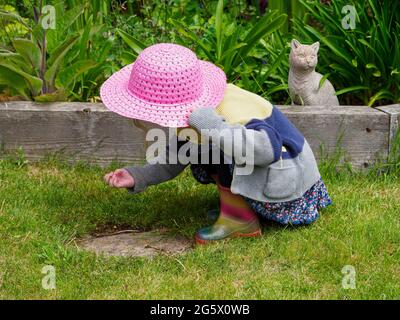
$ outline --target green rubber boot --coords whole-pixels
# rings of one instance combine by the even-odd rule
[[[207,220],[211,222],[215,222],[218,218],[220,213],[220,210],[216,208],[217,209],[212,209],[207,212]]]
[[[211,241],[215,241],[235,237],[252,237],[261,235],[261,229],[258,217],[252,210],[242,196],[231,193],[230,189],[222,186],[218,184],[218,187],[220,195],[220,210],[211,210],[206,214],[209,219],[218,216],[218,217],[213,225],[205,227],[198,230],[195,236],[196,243],[200,244],[204,244]]]
[[[202,228],[198,230],[195,237],[196,243],[200,244],[204,244],[208,242],[213,241],[236,237],[255,237],[261,235],[261,229],[260,224],[258,218],[254,219],[250,221],[241,221],[224,215],[220,215],[216,222],[213,225]]]

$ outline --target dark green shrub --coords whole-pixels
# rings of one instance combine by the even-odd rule
[[[322,44],[319,56],[319,72],[329,75],[329,79],[342,96],[342,103],[375,105],[400,102],[400,2],[379,0],[357,1],[339,0],[331,1],[329,5],[316,0],[310,1],[301,0],[309,18],[308,24],[304,24],[304,20],[295,19],[295,32],[300,41],[311,43],[318,40]],[[354,6],[356,15],[355,29],[343,29],[342,20],[346,14],[341,11],[348,4]]]

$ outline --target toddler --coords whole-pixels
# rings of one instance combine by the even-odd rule
[[[105,175],[104,179],[111,187],[126,188],[132,193],[142,192],[148,187],[174,178],[189,165],[195,179],[204,184],[215,183],[219,191],[220,209],[209,212],[209,218],[216,222],[197,231],[195,238],[198,245],[231,237],[251,237],[261,235],[260,220],[267,219],[286,225],[301,225],[313,223],[318,217],[321,209],[331,204],[331,200],[321,178],[315,158],[307,141],[294,125],[274,106],[261,97],[231,84],[226,84],[226,77],[223,71],[213,64],[198,59],[192,51],[179,45],[163,43],[151,46],[142,51],[135,62],[114,73],[101,87],[101,98],[106,107],[120,115],[134,119],[149,128],[153,124],[178,129],[174,147],[169,146],[147,165],[118,169]],[[170,154],[184,154],[197,149],[197,154],[189,156],[193,161],[172,161]],[[196,135],[183,135],[183,128],[195,129]]]

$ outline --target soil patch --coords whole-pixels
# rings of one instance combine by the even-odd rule
[[[193,241],[184,237],[171,234],[167,229],[161,229],[159,230],[155,230],[142,232],[134,230],[120,231],[112,234],[108,234],[97,236],[90,236],[81,240],[76,244],[81,248],[95,253],[98,255],[132,257],[152,257],[159,254],[174,255],[182,254],[192,247]]]

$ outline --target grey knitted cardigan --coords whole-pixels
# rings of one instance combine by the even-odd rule
[[[189,117],[189,123],[191,127],[202,133],[203,137],[211,139],[226,155],[234,160],[234,168],[231,189],[232,193],[241,195],[257,201],[268,202],[285,202],[299,198],[321,178],[314,155],[306,139],[280,111],[275,105],[271,115],[266,119],[254,119],[244,126],[239,124],[233,125],[229,124],[211,108],[203,108],[195,110]],[[181,164],[168,164],[168,158],[159,160],[165,160],[167,164],[147,164],[141,167],[128,167],[124,168],[134,177],[135,186],[128,190],[133,193],[143,192],[148,186],[157,184],[172,179],[184,170],[187,165]],[[252,169],[251,174],[240,174],[239,169],[250,165]],[[246,155],[246,144],[251,145],[254,152],[247,158],[241,155]],[[223,143],[228,135],[232,144],[229,148]],[[231,150],[240,151],[236,153]]]

